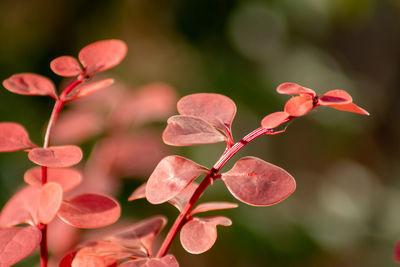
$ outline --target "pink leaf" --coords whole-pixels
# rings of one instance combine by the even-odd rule
[[[217,216],[219,217],[201,218],[194,218],[185,224],[182,228],[180,234],[180,240],[182,245],[184,249],[190,253],[195,254],[200,254],[208,250],[212,247],[215,242],[217,238],[217,233],[216,226],[219,225],[229,226],[232,224],[231,220],[225,217]]]
[[[181,212],[193,195],[198,186],[199,185],[195,182],[192,182],[183,190],[180,192],[175,196],[169,200],[169,203],[173,205]]]
[[[167,221],[165,217],[159,216],[155,216],[150,218],[146,219],[134,224],[133,226],[127,227],[114,234],[107,239],[111,241],[119,244],[125,247],[144,253],[141,257],[145,256],[152,251],[152,244],[155,238],[160,232],[164,227]]]
[[[192,215],[203,212],[212,211],[217,210],[230,209],[238,207],[239,206],[235,203],[225,202],[207,202],[209,203],[204,203],[200,204],[193,209],[190,214]]]
[[[8,152],[21,150],[33,147],[34,145],[30,140],[27,132],[23,126],[19,124],[10,122],[2,122],[0,125],[0,152]]]
[[[119,267],[179,267],[179,265],[177,261],[173,255],[169,254],[161,258],[154,258],[142,259],[127,261],[119,265]]]
[[[279,94],[296,95],[298,94],[303,95],[303,94],[312,96],[313,97],[316,95],[314,90],[304,87],[301,86],[295,83],[283,83],[279,85],[276,90]]]
[[[79,59],[86,70],[86,74],[90,76],[98,72],[104,71],[117,65],[121,62],[126,55],[127,51],[126,43],[120,40],[111,39],[109,40],[98,41],[88,45],[82,49],[79,53]]]
[[[39,200],[38,217],[39,221],[45,224],[49,223],[53,220],[57,213],[60,207],[62,201],[63,193],[62,189],[60,185],[56,183],[51,182],[45,184],[41,189]]]
[[[45,95],[53,97],[55,99],[59,98],[56,93],[54,84],[47,78],[43,76],[31,73],[21,73],[13,75],[9,78],[3,81],[3,86],[8,90],[14,93],[25,95]]]
[[[261,123],[262,127],[268,129],[272,129],[284,123],[288,120],[289,114],[285,112],[274,112],[264,117]]]
[[[69,56],[61,56],[51,61],[50,66],[54,73],[61,76],[68,77],[76,76],[80,74],[82,70],[76,58]]]
[[[204,120],[200,118],[192,116],[177,115],[169,118],[167,122],[168,124],[166,128],[163,133],[163,140],[166,144],[176,146],[186,146],[215,143],[224,141],[225,137],[219,132],[210,124]]]
[[[46,148],[35,148],[30,151],[28,155],[29,159],[33,162],[37,164],[42,166],[53,167],[69,167],[75,165],[81,161],[82,157],[82,153],[81,149],[77,146],[71,145],[67,145],[65,146],[54,146]]]
[[[73,226],[80,228],[95,228],[107,226],[117,221],[120,215],[120,207],[117,201],[109,197],[95,194],[82,194],[71,199],[63,201],[59,210],[58,215],[63,221]]]
[[[56,216],[49,225],[48,223],[47,231],[48,245],[49,249],[53,254],[59,256],[63,255],[67,251],[74,247],[80,239],[82,234],[80,230],[70,225],[63,222]]]
[[[32,186],[26,186],[11,197],[3,208],[0,215],[0,227],[7,227],[19,224],[26,223],[34,225],[38,223],[37,216],[37,210],[39,201],[40,189],[36,188]]]
[[[206,93],[201,93],[197,94],[188,95],[180,99],[177,104],[178,112],[182,115],[189,115],[198,117],[208,122],[215,127],[224,132],[227,136],[231,136],[231,125],[233,120],[236,113],[236,106],[234,102],[229,98],[223,95],[218,94]]]
[[[29,226],[27,227],[14,227],[10,228],[0,229],[0,266],[9,266],[13,265],[26,257],[32,253],[39,246],[41,239],[41,231],[35,226]]]
[[[146,196],[146,187],[147,183],[145,183],[140,186],[129,196],[128,201],[131,201],[139,199],[147,197]]]
[[[393,254],[393,258],[395,261],[395,262],[400,264],[400,242],[399,240],[396,244]]]
[[[63,191],[66,192],[71,190],[81,183],[82,179],[82,175],[77,169],[67,168],[47,168],[47,182],[53,182],[57,183],[61,186]],[[28,184],[38,187],[42,187],[42,168],[38,166],[30,169],[25,172],[24,177],[24,181]]]
[[[296,117],[302,116],[306,114],[313,109],[313,97],[309,95],[299,95],[301,96],[297,96],[293,97],[287,101],[283,110],[291,116]]]
[[[325,106],[348,104],[352,102],[352,98],[346,91],[342,90],[331,90],[326,93],[321,97],[318,100],[318,105]]]
[[[78,99],[97,92],[110,86],[114,83],[114,80],[109,78],[110,79],[99,80],[101,81],[93,82],[88,84],[84,84],[80,86],[79,86],[67,96],[66,100],[69,101]]]
[[[178,156],[167,156],[158,164],[148,180],[146,187],[146,197],[149,202],[153,204],[159,204],[169,200],[179,193],[195,179],[201,175],[208,173],[208,169],[188,159]]]
[[[284,170],[274,165],[254,157],[245,157],[236,162],[236,163],[232,169],[227,172],[222,174],[222,179],[231,193],[239,200],[245,203],[256,206],[265,206],[274,204],[283,200],[293,193],[296,186],[294,178]]]
[[[350,112],[356,113],[364,115],[370,115],[369,112],[353,103],[348,103],[350,104],[338,105],[330,105],[330,107],[331,107],[338,110]]]

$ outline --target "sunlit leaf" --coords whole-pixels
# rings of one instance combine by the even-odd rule
[[[59,184],[62,188],[64,192],[69,191],[74,188],[81,183],[82,179],[82,174],[77,169],[67,168],[47,168],[47,182],[54,182]],[[24,177],[24,181],[28,184],[38,187],[42,187],[42,168],[38,166],[30,169],[25,172]]]
[[[169,254],[161,258],[155,258],[141,259],[126,261],[119,265],[119,267],[179,267],[179,265],[177,261],[173,255]]]
[[[65,146],[54,146],[46,148],[35,148],[30,151],[28,155],[29,159],[33,162],[37,164],[42,166],[53,167],[69,167],[75,165],[81,161],[82,157],[82,153],[81,149],[77,146],[71,145],[67,145]]]
[[[166,128],[163,133],[163,140],[166,144],[176,146],[187,146],[205,144],[210,144],[224,141],[225,137],[219,132],[210,124],[204,120],[200,118],[192,116],[177,115],[169,118],[167,122],[168,124]]]
[[[195,179],[201,175],[208,173],[208,169],[188,159],[178,156],[168,156],[160,161],[148,180],[146,187],[146,197],[149,202],[153,204],[159,204],[169,200],[179,193]]]
[[[192,215],[203,212],[212,211],[217,210],[230,209],[238,207],[238,204],[234,203],[226,202],[206,202],[208,203],[204,203],[200,204],[193,209],[190,214]]]
[[[295,83],[283,83],[279,85],[276,90],[279,94],[296,95],[298,94],[303,95],[301,94],[309,95],[313,97],[316,95],[314,90],[301,86]]]
[[[214,244],[217,238],[217,234],[216,225],[230,226],[232,224],[231,220],[225,217],[217,216],[219,217],[199,218],[194,218],[185,224],[182,228],[180,234],[180,240],[182,245],[184,249],[190,253],[195,254],[200,254],[210,249]]]
[[[274,204],[283,200],[293,193],[296,186],[294,178],[284,170],[277,166],[254,157],[245,157],[236,162],[236,163],[232,169],[227,172],[222,174],[221,178],[225,183],[230,192],[239,200],[245,203],[256,206],[265,206]]]
[[[45,184],[41,189],[39,200],[38,215],[38,220],[43,223],[46,224],[50,223],[56,215],[60,207],[62,201],[63,193],[61,186],[59,184],[52,182]]]
[[[192,182],[184,189],[175,196],[169,200],[168,201],[169,203],[173,205],[181,212],[193,195],[198,186],[199,185],[195,182]]]
[[[285,112],[279,111],[281,112],[275,112],[268,115],[264,117],[261,123],[261,126],[264,128],[268,129],[272,129],[286,122],[289,116],[289,114]]]
[[[228,137],[231,133],[231,125],[233,120],[236,113],[236,106],[234,102],[229,98],[223,95],[210,93],[201,93],[197,94],[188,95],[180,99],[177,104],[178,112],[182,115],[189,115],[198,117],[208,122],[215,127],[226,133]]]
[[[356,113],[364,115],[370,115],[369,112],[353,103],[348,103],[350,104],[338,105],[328,105],[331,107],[338,110],[350,112]]]
[[[400,242],[399,240],[396,244],[393,254],[393,258],[396,262],[400,264]]]
[[[9,78],[3,81],[3,86],[8,90],[14,93],[25,95],[47,95],[57,99],[57,96],[53,82],[47,78],[43,76],[31,73],[22,73],[13,75]]]
[[[127,51],[126,43],[120,40],[111,39],[107,40],[98,41],[88,45],[79,51],[79,59],[86,70],[86,75],[92,75],[98,72],[106,70],[115,66],[119,64],[123,59],[126,55]]]
[[[80,74],[82,70],[79,63],[76,58],[75,58],[71,56],[60,56],[62,57],[58,57],[51,61],[50,66],[54,73],[61,76],[68,77],[76,76]]]
[[[301,96],[297,96],[293,97],[287,101],[283,110],[291,116],[296,117],[302,116],[306,114],[313,109],[313,97],[309,95],[299,95]]]
[[[0,152],[8,152],[21,150],[35,146],[30,140],[29,136],[27,132],[23,126],[19,124],[11,122],[2,122],[0,125]]]
[[[117,201],[109,197],[95,194],[82,194],[71,199],[63,201],[59,210],[58,215],[63,221],[73,226],[80,228],[95,228],[107,226],[117,221],[120,215],[120,207]]]
[[[0,266],[11,266],[23,259],[32,253],[39,246],[41,239],[41,231],[35,226],[30,226],[26,227],[14,227],[10,228],[0,229]]]
[[[19,224],[27,223],[33,225],[38,224],[37,216],[38,202],[39,204],[40,189],[32,186],[26,186],[11,197],[3,208],[0,215],[0,227],[7,227]]]
[[[131,201],[143,198],[147,197],[146,196],[146,183],[145,183],[140,186],[129,196],[128,201]]]
[[[71,101],[71,100],[75,100],[86,96],[97,92],[108,87],[114,83],[114,80],[109,78],[110,79],[106,79],[95,82],[90,83],[79,86],[67,96],[66,100]]]
[[[329,106],[338,104],[342,105],[343,104],[348,104],[352,102],[352,98],[346,91],[342,90],[331,90],[326,93],[318,99],[318,105],[325,106]]]

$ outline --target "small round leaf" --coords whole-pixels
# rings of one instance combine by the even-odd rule
[[[279,94],[296,95],[298,94],[303,95],[301,94],[309,95],[313,97],[316,95],[314,90],[301,86],[295,83],[283,83],[279,85],[276,90]]]
[[[291,116],[295,117],[299,117],[304,115],[306,114],[313,109],[313,97],[309,95],[299,95],[301,96],[297,96],[293,97],[286,102],[284,109],[285,112]]]
[[[30,140],[27,132],[23,126],[19,124],[10,122],[2,122],[0,125],[0,152],[8,152],[21,150],[33,147],[34,145]]]
[[[76,58],[69,56],[60,56],[62,57],[58,57],[51,61],[50,66],[50,67],[53,71],[55,73],[58,75],[65,77],[69,77],[76,76],[80,74],[82,70]]]
[[[80,86],[79,86],[67,96],[66,100],[71,101],[71,100],[75,100],[86,96],[97,92],[110,86],[114,83],[114,80],[109,78],[110,79],[99,80],[101,81],[93,82],[88,84],[84,84]]]
[[[69,167],[75,165],[81,161],[82,157],[82,153],[81,149],[77,146],[71,145],[64,146],[54,146],[46,148],[35,148],[30,151],[28,155],[29,159],[33,162],[39,165],[49,167]]]
[[[50,182],[45,184],[41,189],[39,200],[38,217],[39,221],[45,224],[49,224],[53,220],[57,213],[60,207],[62,201],[63,193],[61,186],[57,183]]]
[[[53,182],[58,183],[62,188],[64,192],[70,191],[71,190],[81,183],[82,179],[82,174],[77,169],[67,168],[47,168],[47,182]],[[24,181],[28,184],[38,187],[42,187],[42,167],[36,166],[26,171],[24,175]]]
[[[272,129],[286,122],[289,116],[289,114],[283,111],[279,112],[275,112],[268,115],[264,117],[261,123],[261,126],[264,128],[268,129]]]
[[[318,99],[318,105],[325,106],[337,105],[348,104],[352,102],[352,98],[346,91],[342,90],[331,90],[326,93]]]
[[[13,75],[9,78],[3,81],[3,86],[8,90],[14,93],[25,95],[47,95],[53,97],[54,99],[58,99],[53,82],[46,77],[39,75],[31,73],[21,73]]]

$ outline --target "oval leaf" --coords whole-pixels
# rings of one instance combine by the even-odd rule
[[[69,77],[76,76],[80,74],[82,70],[77,59],[71,56],[61,56],[51,61],[50,66],[50,67],[53,71],[55,73],[58,75],[65,77]]]
[[[90,76],[98,72],[106,70],[115,66],[119,64],[123,59],[126,55],[127,51],[127,47],[124,41],[112,39],[108,40],[98,41],[94,43],[88,45],[82,49],[79,53],[79,59],[86,70],[86,74]]]
[[[331,90],[326,93],[321,97],[318,100],[318,105],[325,106],[335,105],[342,104],[347,104],[352,102],[352,98],[346,91],[342,90]]]
[[[0,152],[8,152],[21,150],[29,148],[35,146],[30,140],[27,132],[23,126],[19,124],[10,122],[2,122],[0,125]]]
[[[261,125],[262,127],[268,129],[272,129],[284,123],[288,120],[289,114],[283,111],[280,112],[275,112],[270,114],[263,118]]]
[[[38,215],[38,220],[43,223],[46,224],[50,223],[56,215],[60,207],[62,201],[63,193],[61,186],[59,184],[50,182],[45,184],[42,188],[40,194],[39,200]]]
[[[114,79],[108,78],[110,79],[99,80],[101,81],[94,82],[87,84],[82,84],[84,85],[78,87],[72,92],[67,96],[66,100],[69,101],[78,99],[86,96],[99,91],[108,87],[114,83]]]
[[[117,221],[120,215],[120,207],[117,201],[109,197],[95,194],[83,194],[68,200],[63,201],[59,210],[58,215],[63,221],[73,226],[80,228],[95,228],[107,226]]]
[[[296,184],[294,178],[284,170],[277,166],[254,157],[245,157],[236,162],[236,163],[231,170],[221,175],[221,178],[225,183],[230,192],[239,200],[250,205],[259,206],[265,206],[274,204],[283,200],[293,193],[296,187]]]
[[[295,83],[283,83],[279,85],[276,90],[279,94],[284,94],[291,95],[304,94],[309,95],[313,97],[316,95],[315,91],[311,89],[301,86]]]
[[[8,90],[14,93],[25,95],[47,95],[57,99],[57,95],[55,89],[55,87],[51,80],[43,76],[31,73],[21,73],[13,75],[9,78],[3,81],[3,86]]]
[[[212,126],[212,125],[200,118],[191,116],[177,115],[169,118],[167,122],[168,124],[166,128],[163,133],[163,140],[166,144],[176,146],[187,146],[205,144],[210,144],[224,141],[225,137]]]
[[[356,113],[364,115],[370,115],[369,112],[353,103],[348,103],[350,104],[338,105],[330,105],[330,107],[331,107],[338,110],[350,112]]]
[[[29,159],[33,162],[39,165],[49,167],[69,167],[75,165],[81,161],[82,157],[82,153],[81,149],[77,146],[71,145],[64,146],[54,146],[46,148],[35,148],[30,151],[28,155]]]
[[[121,267],[179,267],[179,265],[176,259],[173,255],[169,254],[161,258],[156,258],[140,259],[132,261],[126,261],[121,264],[117,266]]]
[[[207,251],[212,247],[215,242],[217,238],[217,233],[216,226],[219,225],[229,226],[232,224],[231,220],[225,217],[217,216],[219,217],[201,218],[194,218],[185,224],[182,228],[180,234],[180,240],[182,245],[184,249],[190,253],[195,254],[200,254]]]
[[[188,95],[180,99],[177,104],[178,112],[182,115],[189,115],[198,117],[208,122],[215,127],[224,132],[227,136],[231,136],[231,125],[233,120],[236,113],[236,106],[234,102],[229,98],[223,95],[210,93],[200,93],[196,94]]]
[[[313,109],[313,97],[312,97],[308,95],[303,95],[299,96],[293,97],[287,101],[283,110],[291,116],[296,117],[302,116],[306,114]]]
[[[41,239],[41,231],[35,226],[30,226],[26,227],[11,227],[13,228],[0,229],[0,266],[11,266],[33,253],[35,249],[39,246]]]
[[[148,180],[146,187],[146,197],[149,202],[153,204],[159,204],[167,201],[175,196],[191,183],[195,179],[199,176],[208,173],[208,169],[188,159],[178,156],[168,156],[160,161]]]
[[[212,211],[217,210],[230,209],[238,207],[238,204],[234,203],[226,202],[207,202],[209,203],[204,203],[200,204],[193,209],[190,214],[192,215],[203,212]]]
[[[61,186],[63,191],[65,192],[69,191],[74,188],[81,183],[82,179],[82,174],[77,169],[67,168],[47,168],[47,182],[55,182]],[[42,168],[38,166],[30,169],[25,172],[24,177],[24,181],[28,184],[38,187],[42,187]]]

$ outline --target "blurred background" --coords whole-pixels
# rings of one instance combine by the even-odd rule
[[[296,192],[283,202],[270,207],[258,208],[240,203],[237,209],[209,213],[230,217],[234,224],[230,227],[218,227],[218,240],[211,250],[201,255],[190,255],[182,249],[177,238],[171,249],[182,266],[266,266],[270,267],[295,266],[397,266],[392,259],[393,248],[400,235],[400,87],[400,0],[272,0],[268,1],[220,0],[127,0],[123,1],[35,0],[2,0],[0,6],[0,79],[4,80],[15,73],[32,72],[48,76],[62,90],[66,82],[49,69],[50,60],[62,55],[77,55],[81,47],[98,40],[116,38],[124,40],[128,45],[128,55],[120,65],[103,75],[114,78],[118,83],[96,99],[67,107],[66,113],[104,103],[118,108],[126,93],[134,99],[146,99],[129,112],[145,113],[144,117],[126,119],[123,126],[111,124],[94,129],[84,138],[73,139],[84,149],[85,159],[80,166],[95,185],[116,197],[123,207],[123,220],[136,221],[157,214],[168,216],[169,222],[161,235],[165,234],[179,212],[167,204],[152,206],[144,200],[126,201],[131,192],[145,181],[161,157],[170,154],[180,154],[208,167],[212,166],[225,148],[220,144],[181,148],[169,147],[161,143],[161,133],[169,115],[176,114],[175,103],[177,98],[196,91],[226,94],[236,102],[238,110],[233,126],[233,133],[236,140],[259,126],[262,118],[269,113],[282,109],[288,97],[276,94],[275,89],[282,82],[295,82],[321,93],[334,89],[344,89],[352,95],[355,103],[370,112],[370,117],[321,108],[291,123],[285,134],[260,138],[243,149],[233,160],[249,155],[256,156],[284,168],[295,177],[297,184]],[[53,104],[51,98],[14,95],[3,88],[0,92],[0,121],[12,121],[24,124],[34,142],[41,145],[45,126]],[[24,152],[0,153],[0,202],[2,207],[22,183],[25,170],[33,166]],[[132,143],[120,165],[111,175],[106,175],[92,162],[108,162],[100,145],[110,139],[121,140],[121,134]],[[237,202],[229,193],[222,182],[218,180],[200,200],[221,200]],[[16,266],[34,266],[39,260],[35,254]],[[159,113],[152,115],[153,99],[162,106]],[[147,86],[156,88],[153,94],[142,93]],[[107,112],[99,121],[112,121]],[[59,143],[68,143],[72,136],[63,137]],[[93,231],[84,235],[96,236]],[[159,88],[164,94],[156,94]]]

